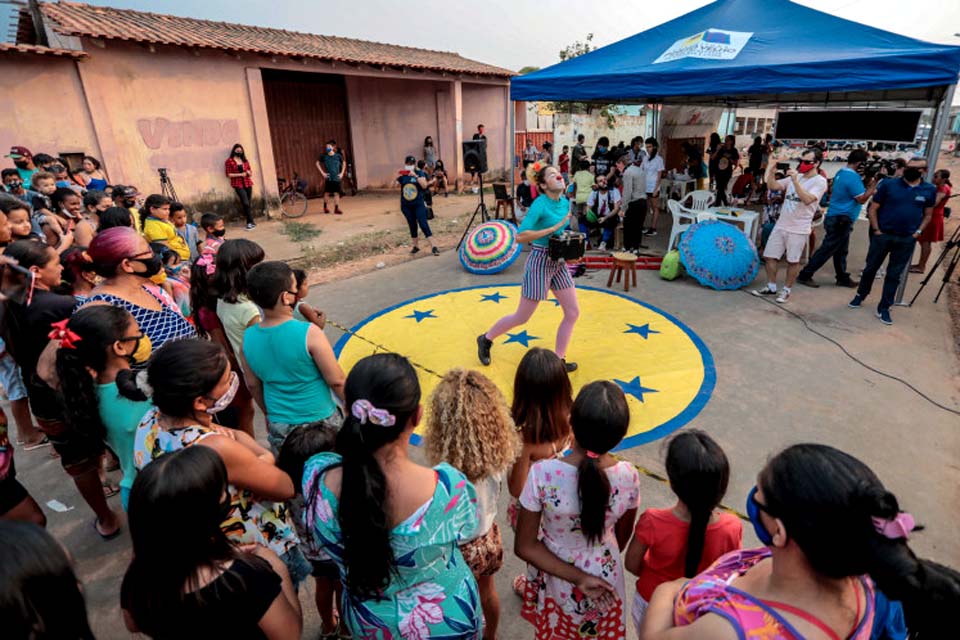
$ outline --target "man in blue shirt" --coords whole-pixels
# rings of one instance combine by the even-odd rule
[[[813,276],[832,256],[835,271],[837,286],[855,288],[859,283],[852,280],[846,269],[846,262],[850,236],[863,204],[876,192],[877,180],[875,176],[866,189],[857,170],[867,161],[867,152],[861,149],[855,149],[849,154],[846,167],[840,169],[833,180],[829,206],[824,222],[825,235],[820,246],[799,274],[797,281],[801,284],[816,288],[820,286],[813,280]]]
[[[916,157],[908,162],[901,178],[890,178],[882,181],[875,194],[868,213],[871,233],[869,250],[857,294],[849,304],[850,308],[859,308],[870,292],[875,275],[889,255],[882,295],[876,315],[884,324],[891,325],[892,321],[889,310],[893,303],[903,270],[908,266],[913,254],[917,239],[930,221],[936,198],[936,187],[922,179],[927,168],[927,161],[922,157]]]

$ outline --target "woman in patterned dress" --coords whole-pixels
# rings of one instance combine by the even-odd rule
[[[408,442],[423,413],[417,376],[407,359],[395,354],[378,354],[359,360],[346,379],[345,396],[349,413],[336,441],[338,453],[321,453],[308,459],[303,473],[304,522],[318,544],[338,565],[344,586],[341,616],[353,638],[421,640],[432,638],[475,640],[481,638],[483,623],[477,583],[458,546],[470,538],[478,526],[475,489],[462,473],[445,463],[430,468],[415,464],[407,455]]]

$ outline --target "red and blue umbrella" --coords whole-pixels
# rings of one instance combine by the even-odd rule
[[[461,247],[459,253],[461,263],[468,272],[476,274],[495,274],[507,269],[518,257],[521,251],[521,246],[516,242],[517,229],[513,224],[502,220],[494,220],[479,225],[470,232]]]
[[[719,290],[732,290],[739,289],[751,283],[757,275],[760,265],[760,261],[755,245],[737,226],[717,220],[707,220],[693,225],[682,234],[678,247],[680,259],[687,272],[703,285]]]

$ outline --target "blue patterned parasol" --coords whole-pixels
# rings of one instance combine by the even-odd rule
[[[702,284],[718,290],[735,290],[750,284],[756,276],[760,266],[760,260],[753,242],[736,226],[719,220],[707,220],[693,225],[683,233],[678,246],[680,259],[687,272]]]

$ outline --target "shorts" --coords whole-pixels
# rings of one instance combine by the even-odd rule
[[[639,636],[641,624],[649,605],[649,603],[641,597],[639,593],[635,593],[631,609],[631,614],[636,630]]]
[[[781,227],[775,226],[771,232],[764,249],[763,257],[778,260],[785,255],[788,263],[792,264],[796,264],[800,262],[803,251],[809,240],[809,234],[794,233],[783,230]]]
[[[9,401],[11,402],[27,398],[27,390],[23,381],[20,368],[9,354],[4,354],[0,359],[0,382]]]
[[[316,560],[307,558],[312,568],[310,575],[315,578],[324,578],[333,581],[340,580],[340,574],[338,565],[333,560]]]
[[[105,450],[105,445],[102,440],[83,434],[78,433],[69,428],[63,420],[36,417],[39,429],[45,434],[60,457],[61,465],[68,474],[75,477],[98,468],[100,463],[101,457]]]
[[[491,576],[498,572],[503,564],[504,554],[501,534],[497,524],[493,523],[489,531],[479,537],[459,546],[466,563],[470,568],[476,578],[483,576]]]
[[[532,300],[539,301],[547,299],[549,290],[557,291],[575,287],[574,282],[563,260],[554,260],[550,259],[546,248],[534,245],[526,262],[521,291],[523,297]]]
[[[13,460],[11,460],[9,469],[6,477],[0,481],[0,516],[2,516],[18,505],[30,495],[28,493],[24,486],[16,480],[16,474]]]
[[[336,194],[343,195],[342,184],[342,180],[332,180],[329,178],[325,180],[323,193],[328,194]]]
[[[293,585],[295,589],[312,573],[313,568],[310,563],[306,559],[299,546],[294,546],[279,557],[287,567]]]
[[[267,418],[267,439],[272,452],[277,455],[287,435],[293,430],[298,427],[331,429],[334,433],[339,431],[343,423],[344,417],[339,408],[331,416],[319,421],[293,424],[274,422]]]

